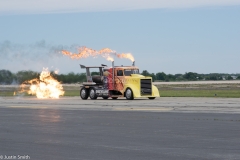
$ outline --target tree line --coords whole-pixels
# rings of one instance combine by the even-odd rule
[[[226,80],[239,79],[240,81],[240,74],[223,74],[219,73],[201,74],[196,73],[192,72],[187,72],[184,74],[167,74],[163,72],[154,73],[150,73],[146,70],[143,70],[141,74],[145,76],[149,76],[152,77],[153,81],[167,81],[165,82],[172,81],[188,81],[209,80]],[[40,74],[39,72],[31,71],[20,71],[16,73],[12,73],[11,71],[7,70],[0,70],[0,84],[20,84],[24,82],[25,81],[30,80],[35,78],[39,78]],[[67,74],[56,74],[53,72],[51,72],[51,75],[56,79],[62,83],[76,83],[81,82],[79,83],[86,81],[86,74],[84,73],[75,73],[71,72]],[[98,75],[98,72],[93,72],[90,74],[94,75]]]
[[[159,72],[155,74],[154,73],[150,73],[146,70],[144,70],[141,74],[145,76],[151,76],[154,81],[167,81],[165,82],[172,81],[195,81],[202,80],[200,81],[207,80],[231,80],[236,79],[240,80],[240,74],[233,74],[219,73],[201,74],[193,72],[187,72],[184,74],[167,74],[163,72]]]
[[[31,71],[20,71],[16,73],[12,73],[11,71],[7,70],[0,70],[0,84],[21,84],[26,81],[37,78],[39,78],[40,74],[39,72]],[[80,73],[76,74],[72,72],[71,72],[67,74],[55,74],[52,70],[51,75],[52,77],[56,79],[62,83],[75,83],[82,82],[86,81],[86,74],[84,73]]]

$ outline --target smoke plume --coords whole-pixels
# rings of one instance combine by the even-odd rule
[[[2,43],[0,43],[0,55],[1,61],[4,60],[12,61],[13,60],[24,60],[22,61],[29,60],[40,60],[44,58],[44,56],[50,57],[53,56],[58,56],[58,54],[62,49],[64,46],[59,45],[59,46],[47,44],[45,41],[35,42],[37,43],[28,45],[11,43],[10,41],[6,41]]]

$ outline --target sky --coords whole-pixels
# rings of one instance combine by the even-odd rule
[[[240,65],[239,61],[240,57],[240,0],[177,0],[150,0],[146,1],[142,0],[58,0],[0,0],[0,69],[5,69],[15,72],[22,70],[28,70],[41,71],[43,67],[47,67],[51,70],[59,70],[59,73],[67,73],[71,72],[80,73],[85,71],[80,69],[79,64],[90,65],[98,65],[102,64],[111,65],[111,62],[101,57],[96,58],[90,57],[86,59],[73,60],[68,57],[61,54],[61,50],[66,49],[76,53],[78,47],[85,46],[97,50],[104,48],[109,48],[119,53],[132,53],[140,70],[146,70],[151,73],[164,72],[168,74],[173,74],[189,72],[206,73],[240,73]],[[115,58],[115,65],[132,65],[131,61],[127,59],[121,59]]]

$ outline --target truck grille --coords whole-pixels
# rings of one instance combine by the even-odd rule
[[[151,79],[141,79],[140,84],[141,82],[140,86],[141,84],[141,95],[152,95],[152,88]]]

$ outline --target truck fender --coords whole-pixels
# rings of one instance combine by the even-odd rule
[[[156,97],[160,97],[160,94],[158,88],[154,85],[152,85],[152,96]]]
[[[126,88],[124,92],[124,96],[125,98],[125,93],[128,88],[132,90],[133,94],[133,97],[137,97],[137,95],[140,95],[139,89],[137,87],[133,86],[129,87],[131,86],[126,86]]]

